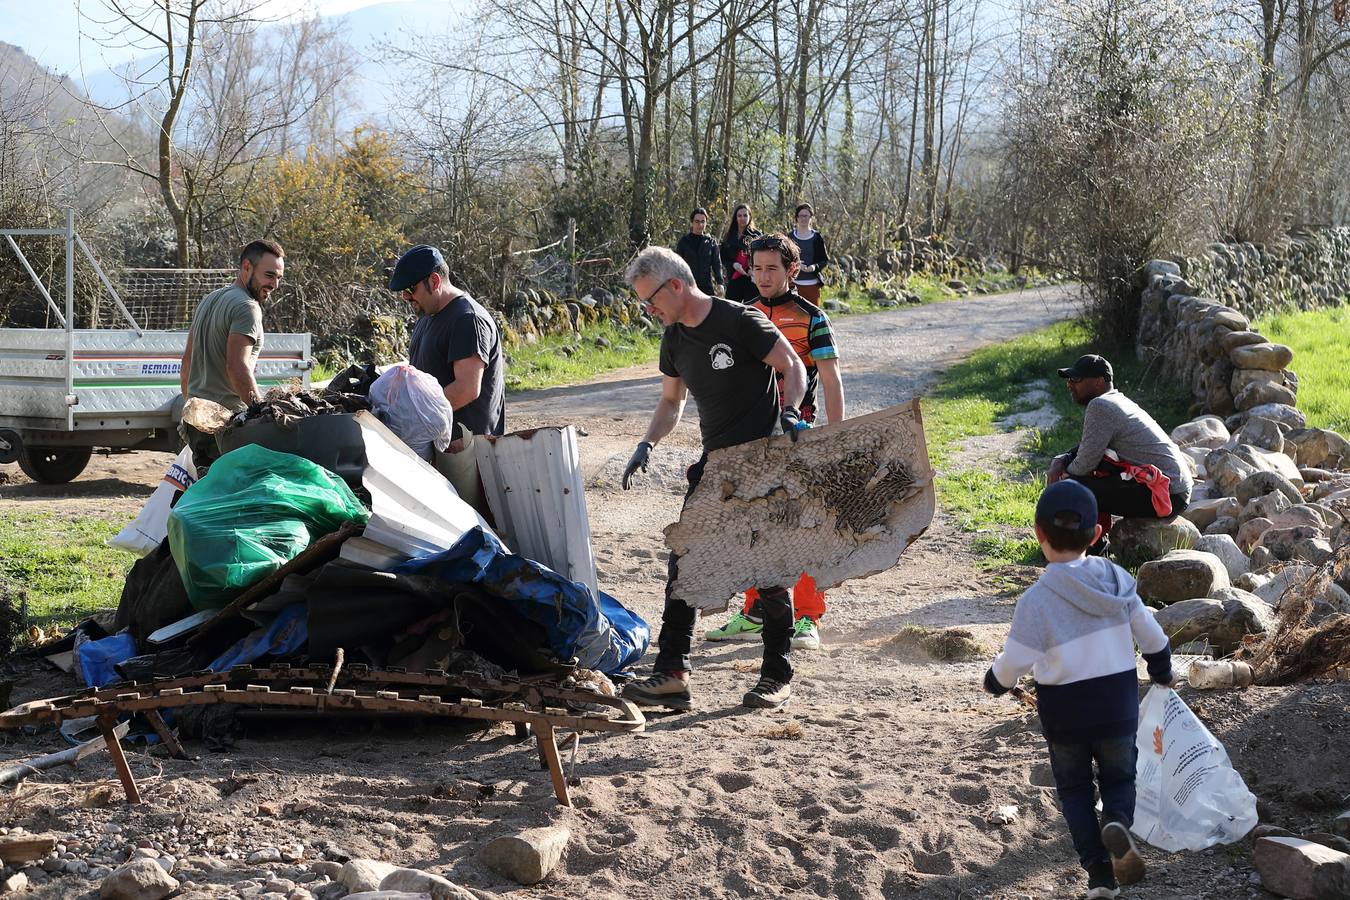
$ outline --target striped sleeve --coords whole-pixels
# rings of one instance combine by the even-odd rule
[[[817,310],[811,317],[808,342],[810,360],[815,363],[821,360],[838,358],[838,352],[830,322],[827,315],[822,311]]]

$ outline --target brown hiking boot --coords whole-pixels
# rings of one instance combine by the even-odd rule
[[[677,710],[692,710],[692,701],[687,678],[683,678],[673,674],[657,672],[646,678],[634,680],[623,688],[622,697],[635,703],[640,706],[651,707],[664,707]]]
[[[1122,885],[1135,884],[1144,878],[1146,869],[1133,837],[1126,826],[1119,822],[1106,823],[1101,832],[1102,841],[1111,856],[1112,867],[1117,881]]]

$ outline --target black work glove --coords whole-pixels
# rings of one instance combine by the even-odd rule
[[[649,456],[654,444],[643,440],[637,445],[624,470],[622,478],[622,488],[626,490],[630,489],[631,481],[634,474],[640,469],[645,474],[648,470]]]
[[[785,406],[780,413],[780,422],[783,433],[789,435],[793,442],[797,441],[799,431],[809,428],[809,424],[801,419],[801,414],[795,407]]]

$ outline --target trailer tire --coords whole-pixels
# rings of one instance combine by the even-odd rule
[[[61,484],[68,483],[82,473],[92,456],[93,447],[76,447],[48,448],[23,446],[18,461],[21,470],[36,482],[44,484]]]

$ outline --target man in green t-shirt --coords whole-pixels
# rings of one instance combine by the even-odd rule
[[[271,240],[254,240],[241,251],[239,273],[236,282],[207,294],[195,310],[180,370],[180,387],[185,401],[194,397],[210,400],[235,412],[262,397],[253,372],[263,343],[262,313],[259,302],[268,298],[281,282],[284,269],[284,251],[280,245]],[[220,455],[214,438],[182,422],[180,432],[191,449],[199,475]]]

